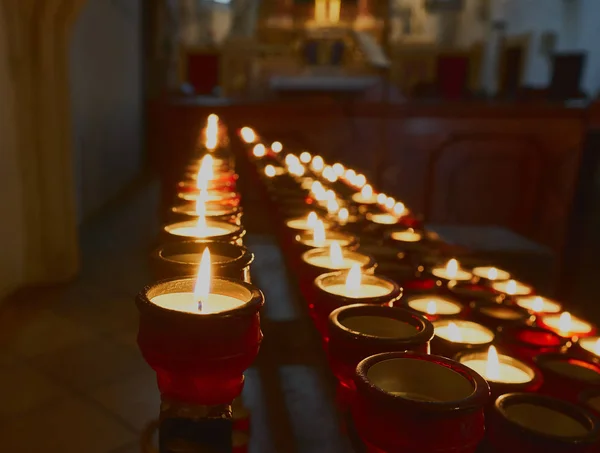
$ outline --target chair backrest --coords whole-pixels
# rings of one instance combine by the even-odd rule
[[[437,76],[437,84],[438,94],[444,99],[460,99],[466,94],[469,78],[469,59],[468,55],[452,53],[441,53],[437,58],[436,72]]]
[[[314,39],[307,39],[303,45],[303,55],[306,65],[317,65],[319,62],[319,42]]]
[[[340,66],[343,64],[344,54],[345,56],[346,45],[343,40],[336,40],[331,43],[330,64],[333,66]]]
[[[207,51],[206,52],[189,50],[186,54],[186,66],[185,77],[187,82],[194,86],[196,94],[211,94],[215,88],[219,85],[220,69],[219,65],[220,57],[218,53]]]
[[[565,100],[577,97],[581,95],[580,84],[586,61],[587,54],[583,52],[570,52],[553,55],[553,69],[551,82],[549,88],[549,97],[556,100]]]

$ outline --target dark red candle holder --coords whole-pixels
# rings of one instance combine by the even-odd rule
[[[229,242],[233,244],[243,245],[243,241],[246,231],[243,226],[221,221],[206,219],[206,224],[208,228],[215,227],[225,230],[220,234],[208,237],[195,237],[176,234],[176,229],[183,228],[194,227],[198,224],[196,220],[174,223],[163,226],[159,238],[159,243],[164,244],[171,242],[178,242],[194,240],[201,240],[213,242]]]
[[[488,348],[495,340],[495,334],[493,330],[479,324],[470,321],[455,319],[446,319],[434,322],[434,329],[446,328],[451,323],[455,323],[458,327],[463,326],[469,326],[481,331],[484,338],[479,341],[474,342],[468,338],[461,340],[454,341],[436,334],[431,341],[431,353],[450,358],[454,357],[459,353],[466,351],[477,350],[484,348]]]
[[[355,390],[354,377],[356,367],[360,361],[372,355],[384,352],[408,351],[425,353],[429,353],[429,344],[434,332],[433,325],[423,317],[404,309],[381,306],[361,304],[355,304],[341,307],[333,311],[329,317],[328,329],[329,335],[328,354],[331,367],[341,385],[351,390]]]
[[[578,403],[584,407],[593,414],[600,420],[600,389],[595,389],[591,389],[585,390],[579,395],[578,399]]]
[[[309,310],[317,328],[321,334],[324,340],[328,340],[328,318],[332,311],[343,306],[356,304],[381,305],[386,305],[398,299],[402,296],[402,289],[393,281],[386,278],[370,275],[362,275],[362,280],[363,284],[370,284],[381,285],[385,287],[390,291],[387,294],[376,297],[354,298],[331,293],[326,290],[328,286],[340,284],[341,285],[345,284],[348,272],[339,271],[319,275],[314,281],[314,299],[309,302]]]
[[[243,246],[226,242],[198,241],[168,242],[157,248],[151,255],[151,264],[154,280],[161,280],[178,277],[189,276],[196,276],[203,251],[208,247],[211,254],[211,270],[216,277],[226,277],[250,282],[250,265],[254,259],[254,255]]]
[[[523,325],[499,327],[497,334],[497,343],[511,355],[525,361],[532,362],[535,356],[547,353],[562,353],[566,351],[571,344],[569,340],[558,335],[554,332],[537,326]]]
[[[534,392],[540,389],[543,383],[543,377],[541,372],[536,366],[518,359],[512,356],[506,351],[499,349],[497,355],[506,357],[500,357],[500,362],[507,363],[525,372],[530,377],[530,381],[518,383],[493,381],[487,378],[493,399],[499,396],[507,393],[522,392]],[[465,362],[478,359],[487,360],[489,348],[479,348],[461,352],[453,358],[466,366]]]
[[[580,407],[558,399],[542,395],[527,393],[510,393],[498,398],[488,415],[487,424],[486,447],[485,451],[491,453],[588,453],[597,452],[598,443],[600,439],[600,430],[597,419]]]
[[[489,287],[479,283],[467,282],[451,282],[447,284],[446,289],[456,298],[467,304],[473,301],[495,302],[498,295],[491,291]]]
[[[415,452],[440,453],[444,452],[463,453],[474,453],[484,434],[484,408],[489,398],[489,387],[485,380],[475,372],[457,362],[442,357],[416,353],[391,352],[379,354],[365,359],[358,364],[355,379],[357,395],[352,408],[353,419],[357,432],[370,450],[384,453]]]
[[[507,304],[485,301],[479,301],[470,303],[470,319],[487,327],[492,329],[496,329],[503,326],[522,325],[532,324],[534,318],[532,318],[528,311],[517,306]]]
[[[241,224],[241,219],[243,212],[241,206],[235,206],[213,202],[211,203],[206,203],[206,210],[204,214],[207,219],[229,222],[230,223]],[[169,211],[167,217],[168,223],[173,223],[186,221],[196,219],[198,216],[195,202],[186,202],[173,207]]]
[[[577,403],[579,395],[585,390],[600,389],[600,366],[597,362],[562,354],[549,353],[536,356],[534,359],[535,364],[540,368],[544,376],[544,384],[540,391],[545,394]]]
[[[569,355],[576,357],[581,357],[581,358],[596,362],[600,362],[600,337],[585,337],[572,342],[572,345],[569,350]]]

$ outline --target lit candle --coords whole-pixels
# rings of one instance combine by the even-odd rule
[[[380,279],[376,282],[372,283],[363,282],[360,266],[356,264],[354,264],[348,273],[345,283],[328,285],[323,288],[327,293],[354,299],[373,298],[382,297],[391,294],[393,289],[391,285],[385,284],[384,280]]]
[[[583,338],[579,340],[579,346],[583,349],[587,351],[596,356],[600,356],[600,337],[586,337],[588,338]]]
[[[382,225],[393,225],[399,222],[399,218],[394,215],[387,213],[370,213],[366,216],[371,222]]]
[[[387,200],[387,195],[384,193],[380,193],[378,194],[376,199],[378,204],[384,206]]]
[[[310,163],[312,159],[312,155],[309,152],[305,151],[300,154],[300,161],[305,164],[306,164]]]
[[[496,281],[492,283],[492,288],[497,291],[505,294],[511,296],[524,295],[528,295],[533,292],[533,288],[530,286],[512,279],[505,281]]]
[[[217,239],[225,236],[232,235],[240,231],[240,227],[236,225],[225,222],[217,221],[207,221],[204,215],[200,214],[196,221],[181,222],[168,225],[164,227],[165,231],[173,236],[207,239]]]
[[[214,114],[210,114],[207,119],[207,123],[205,131],[205,145],[208,150],[213,150],[217,147],[218,143],[219,121],[219,117]]]
[[[422,234],[418,232],[411,228],[399,231],[393,231],[390,235],[391,239],[396,241],[412,243],[421,241],[423,238]]]
[[[427,296],[411,299],[406,303],[414,310],[433,316],[444,315],[455,315],[461,312],[463,308],[461,304],[452,300],[438,296]]]
[[[245,143],[250,144],[255,142],[257,138],[255,133],[254,130],[249,127],[244,127],[240,130],[240,134],[242,138],[242,139]]]
[[[474,275],[480,278],[485,279],[492,281],[502,281],[510,279],[510,273],[495,267],[483,266],[478,267],[474,267],[472,271]]]
[[[311,164],[311,168],[314,172],[318,173],[322,172],[325,165],[324,161],[322,157],[317,155],[312,158]]]
[[[472,345],[481,345],[491,343],[494,339],[494,333],[489,329],[479,324],[473,322],[460,320],[443,320],[434,322],[434,331],[435,335],[446,340],[451,342]]]
[[[476,355],[471,356],[467,355],[460,362],[477,372],[488,381],[497,383],[516,384],[524,384],[532,381],[535,376],[533,369],[524,363],[509,356],[498,354],[495,346],[490,346],[487,354],[487,358],[480,357]]]
[[[362,187],[361,191],[352,195],[352,200],[357,203],[362,204],[375,204],[377,201],[377,196],[373,193],[373,189],[371,185],[367,184]]]
[[[324,222],[319,219],[316,223],[312,233],[309,235],[305,234],[296,236],[296,241],[307,247],[318,248],[329,247],[334,242],[338,242],[341,247],[350,246],[355,239],[353,236],[340,232],[335,232],[329,231],[326,233]]]
[[[334,240],[328,249],[313,249],[304,253],[302,257],[303,261],[313,266],[324,269],[333,270],[346,270],[352,268],[354,265],[365,266],[371,263],[371,258],[366,255],[341,248],[338,242]]]
[[[203,315],[225,312],[246,305],[249,301],[235,297],[235,292],[228,294],[223,294],[211,292],[211,267],[210,254],[208,248],[204,252],[200,263],[197,281],[193,292],[178,292],[156,295],[150,299],[151,303],[166,309],[194,314]]]
[[[265,175],[270,178],[277,176],[284,175],[285,171],[282,167],[278,166],[274,166],[270,164],[265,167]]]
[[[340,163],[335,163],[332,167],[334,172],[336,175],[336,176],[340,177],[344,174],[345,170],[344,166]]]
[[[521,307],[526,309],[534,313],[558,313],[562,310],[562,306],[557,302],[542,296],[524,296],[516,298],[516,304]]]
[[[283,150],[283,146],[281,142],[276,141],[271,144],[271,149],[274,153],[278,154],[279,153]]]
[[[394,205],[393,210],[394,215],[398,216],[399,217],[403,216],[407,214],[407,210],[405,206],[402,202],[398,202]]]
[[[362,174],[357,174],[355,178],[355,185],[356,187],[361,188],[366,185],[366,177]]]
[[[317,222],[321,221],[325,227],[325,225],[330,226],[329,222],[318,217],[314,211],[311,211],[306,217],[294,218],[286,221],[286,227],[296,230],[313,230],[317,226]]]
[[[236,192],[230,191],[221,191],[201,190],[197,192],[181,192],[177,194],[178,198],[188,201],[196,201],[199,196],[204,197],[204,202],[227,201],[232,201],[237,198],[239,200],[239,196]]]
[[[539,323],[560,335],[566,338],[584,335],[591,333],[593,330],[593,326],[589,323],[581,319],[571,315],[568,311],[561,314],[551,314],[543,315],[538,318]]]
[[[436,277],[448,280],[455,281],[466,281],[472,279],[472,274],[469,272],[460,268],[459,262],[455,259],[450,259],[447,263],[445,267],[436,267],[431,270],[432,274]]]
[[[266,155],[266,149],[264,145],[262,144],[256,144],[253,148],[253,155],[258,158],[263,157]]]

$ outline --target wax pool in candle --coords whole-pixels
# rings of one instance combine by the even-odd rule
[[[420,232],[416,232],[412,229],[409,229],[401,231],[395,231],[391,233],[390,237],[394,240],[402,242],[418,242],[422,240],[422,236]]]
[[[199,302],[195,295],[191,292],[181,292],[177,293],[163,294],[155,296],[151,300],[152,303],[161,307],[177,311],[202,315],[227,311],[245,305],[246,301],[230,296],[218,294],[210,294],[202,300],[201,308],[199,310]]]
[[[533,370],[522,362],[508,356],[502,355],[498,355],[494,347],[492,345],[487,356],[469,358],[467,355],[465,359],[460,362],[477,372],[487,380],[492,382],[496,382],[516,384],[531,382],[534,376]]]
[[[368,185],[363,186],[361,192],[352,195],[352,200],[357,203],[366,204],[373,204],[377,203],[377,196],[373,192],[372,186]]]
[[[597,356],[600,356],[600,337],[589,337],[588,338],[584,338],[579,341],[579,345],[585,350]]]
[[[442,321],[434,322],[434,328],[435,335],[446,340],[458,343],[477,345],[490,343],[494,338],[493,332],[485,327],[474,322],[458,320],[452,321]]]
[[[199,263],[202,257],[202,253],[198,252],[199,253],[185,253],[173,255],[165,256],[166,259],[179,262],[197,264],[195,263]],[[213,254],[211,254],[211,259],[213,264],[219,264],[231,261],[234,258]]]
[[[408,305],[413,309],[423,313],[426,313],[430,315],[452,315],[460,313],[462,309],[461,305],[451,300],[436,296],[429,297],[418,298],[408,301]]]
[[[496,281],[492,283],[492,288],[497,291],[509,295],[527,295],[532,293],[533,291],[531,287],[515,280],[508,280],[506,281]]]
[[[385,338],[410,338],[418,333],[417,329],[413,326],[409,324],[393,318],[378,316],[352,316],[342,320],[341,324],[350,330],[368,335]]]
[[[452,259],[443,267],[437,267],[433,268],[431,272],[434,276],[448,280],[463,281],[469,280],[473,277],[471,273],[460,268],[457,260]]]
[[[552,314],[544,315],[540,318],[542,323],[560,335],[564,337],[574,336],[584,334],[591,332],[593,328],[592,325],[583,320],[573,316],[567,312],[560,314]]]
[[[517,404],[509,405],[505,410],[506,415],[509,420],[533,431],[553,436],[570,437],[586,435],[589,431],[585,426],[575,419],[561,412],[549,408],[534,404],[528,403]]]
[[[228,234],[234,232],[236,227],[232,225],[231,228],[223,226],[201,226],[201,227],[190,222],[185,222],[167,226],[166,230],[173,235],[186,237],[205,238],[223,236]]]
[[[358,299],[365,298],[380,297],[391,293],[390,289],[381,285],[369,284],[362,284],[358,289],[349,289],[344,283],[332,285],[323,288],[329,293],[345,297]]]
[[[335,270],[342,270],[349,269],[355,264],[362,266],[369,262],[369,257],[355,252],[344,251],[339,248],[339,243],[335,242],[331,246],[332,250],[323,250],[322,253],[317,254],[308,252],[303,255],[303,260],[307,263],[320,268]],[[339,249],[336,251],[335,246]]]
[[[559,303],[547,298],[540,296],[523,296],[516,299],[516,304],[530,311],[538,313],[542,312],[545,313],[559,313],[563,307]]]
[[[494,267],[484,266],[475,267],[472,271],[475,276],[486,279],[496,281],[502,281],[510,279],[510,274],[503,270]]]
[[[391,214],[383,213],[379,213],[375,214],[372,214],[368,219],[374,223],[384,225],[392,225],[398,223],[398,217],[395,216]]]

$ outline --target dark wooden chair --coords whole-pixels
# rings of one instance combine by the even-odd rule
[[[463,98],[467,92],[468,88],[470,74],[469,73],[469,58],[467,54],[451,53],[443,53],[437,56],[436,67],[437,94],[443,99],[454,100]]]
[[[580,85],[587,57],[587,54],[583,52],[570,52],[568,53],[558,53],[553,55],[553,68],[551,81],[548,90],[548,95],[551,100],[564,101],[570,99],[575,99],[585,97],[581,90]]]

